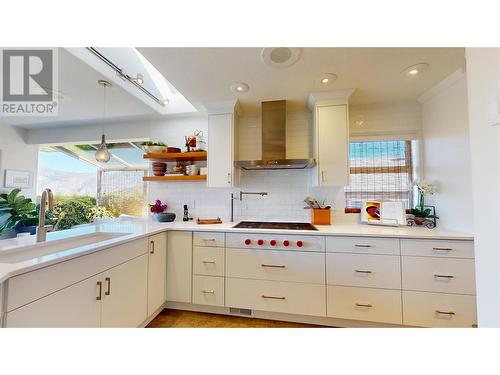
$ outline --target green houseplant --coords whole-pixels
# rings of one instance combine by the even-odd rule
[[[17,188],[10,191],[12,192],[0,194],[0,218],[6,218],[0,226],[0,235],[9,229],[13,229],[19,232],[28,232],[33,233],[38,222],[38,215],[36,210],[36,206],[31,199],[19,194],[21,190]]]

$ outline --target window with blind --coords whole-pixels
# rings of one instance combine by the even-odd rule
[[[359,212],[362,202],[367,200],[386,201],[403,201],[407,209],[411,208],[413,197],[412,188],[413,172],[412,141],[397,140],[389,141],[351,142],[349,146],[349,155],[350,171],[349,186],[345,187],[346,212]]]

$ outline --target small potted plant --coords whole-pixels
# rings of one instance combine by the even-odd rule
[[[145,141],[147,142],[142,142],[141,145],[146,153],[162,153],[167,151],[168,146],[163,142],[159,142]]]
[[[167,205],[162,203],[161,200],[156,200],[154,204],[150,205],[149,204],[150,210],[150,211],[156,219],[157,221],[162,222],[170,222],[174,221],[176,217],[175,213],[171,213],[165,212],[167,208]]]
[[[416,207],[410,210],[410,216],[408,220],[408,225],[412,225],[415,224],[419,226],[425,225],[428,228],[434,228],[436,225],[436,221],[439,217],[435,213],[435,209],[433,206],[429,206],[425,205],[425,196],[429,195],[433,195],[436,191],[435,186],[425,181],[421,181],[414,184],[418,191],[418,202]]]
[[[0,235],[8,230],[12,230],[16,233],[27,232],[35,234],[38,221],[38,214],[36,210],[36,206],[31,199],[19,194],[21,190],[17,188],[10,191],[12,192],[0,194],[0,218],[7,216],[6,219],[0,226]]]

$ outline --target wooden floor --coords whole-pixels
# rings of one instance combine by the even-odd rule
[[[318,328],[319,326],[297,323],[250,318],[205,313],[185,311],[178,310],[164,309],[154,320],[150,322],[147,328]]]

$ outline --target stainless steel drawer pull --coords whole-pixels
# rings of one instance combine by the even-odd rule
[[[370,308],[374,306],[371,304],[365,304],[359,303],[355,303],[355,306],[360,307],[365,307]]]
[[[209,239],[203,239],[204,242],[216,242],[216,239],[211,238]]]
[[[372,247],[372,245],[364,244],[356,244],[353,246],[360,248],[367,248]]]
[[[285,300],[287,298],[283,296],[284,297],[271,296],[263,295],[260,297],[267,299]]]
[[[454,249],[451,248],[445,248],[437,247],[433,247],[433,250],[438,251],[450,251]]]
[[[452,316],[455,315],[455,312],[451,311],[447,311],[435,310],[436,313],[439,314]]]
[[[284,265],[279,265],[265,264],[261,264],[261,267],[270,268],[286,268],[286,266]]]
[[[105,291],[105,295],[110,295],[110,286],[111,288],[110,279],[109,277],[106,277],[105,280],[107,283],[107,290]]]
[[[371,274],[372,272],[373,271],[367,270],[355,270],[356,273]]]
[[[202,293],[209,294],[213,294],[216,292],[213,290],[202,290]]]
[[[96,300],[101,300],[102,298],[102,283],[103,282],[99,281],[97,283],[98,289],[99,287],[98,291],[98,295],[96,296]]]
[[[215,261],[203,260],[202,263],[209,264],[214,264],[217,262]]]
[[[434,274],[434,277],[438,278],[442,278],[451,279],[455,277],[452,275],[446,275]]]

